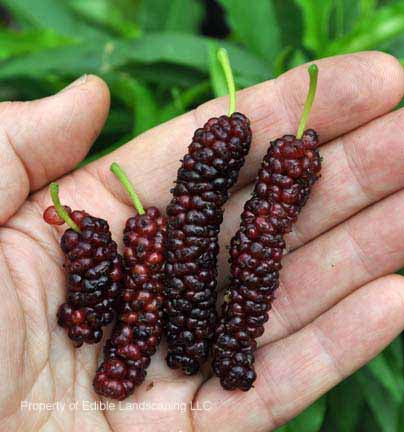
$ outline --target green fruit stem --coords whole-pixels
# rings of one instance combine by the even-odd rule
[[[110,169],[118,179],[125,189],[130,197],[132,201],[135,208],[140,215],[144,214],[145,212],[144,208],[133,186],[125,173],[118,163],[115,162],[111,164]]]
[[[217,54],[218,60],[222,68],[224,73],[229,94],[229,117],[234,113],[236,105],[236,92],[234,79],[230,62],[228,55],[227,50],[223,48],[219,48]]]
[[[51,182],[50,187],[50,193],[52,200],[53,203],[57,213],[61,219],[63,219],[67,225],[69,225],[70,228],[79,233],[81,232],[80,229],[77,224],[73,221],[68,213],[64,207],[61,203],[59,197],[59,185],[56,183]]]
[[[311,110],[315,95],[316,91],[318,76],[318,68],[316,64],[312,64],[308,67],[308,71],[310,78],[310,82],[309,89],[304,107],[301,118],[299,124],[296,136],[297,139],[301,139],[303,135],[309,115]]]

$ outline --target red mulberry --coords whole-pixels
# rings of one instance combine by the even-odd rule
[[[213,371],[219,378],[224,389],[232,390],[238,388],[245,391],[250,389],[256,377],[253,366],[256,347],[256,338],[262,335],[274,297],[274,293],[279,284],[279,272],[281,268],[281,260],[285,246],[283,236],[290,231],[309,195],[312,186],[319,177],[321,162],[318,150],[318,138],[315,130],[306,130],[300,140],[292,135],[286,135],[272,142],[259,170],[257,179],[252,197],[246,202],[241,218],[240,228],[231,241],[230,252],[231,273],[230,290],[223,306],[222,317],[216,331],[213,349]],[[311,90],[308,97],[309,103],[304,112],[299,130],[304,126],[313,99],[311,93],[315,91],[316,69],[310,69],[311,82]]]
[[[166,269],[167,281],[165,310],[168,320],[166,329],[168,346],[167,365],[172,368],[180,368],[187,374],[195,374],[207,358],[217,319],[216,304],[217,256],[219,250],[218,239],[219,230],[223,215],[222,207],[229,197],[229,188],[236,182],[239,171],[250,148],[251,133],[249,120],[243,114],[234,113],[229,116],[209,119],[203,128],[197,129],[179,170],[175,187],[172,191],[174,197],[167,208],[168,224],[167,228]]]
[[[68,222],[73,228],[67,229],[61,239],[61,248],[65,255],[65,262],[64,267],[67,273],[68,294],[66,302],[59,307],[57,314],[58,324],[68,330],[68,334],[77,348],[84,343],[98,343],[102,337],[102,327],[108,325],[113,319],[116,299],[122,287],[123,273],[121,259],[117,251],[117,245],[112,239],[108,224],[105,220],[91,216],[83,211],[75,211],[69,214],[70,209],[66,206],[59,215],[60,219]],[[61,210],[58,200],[58,188],[57,184],[51,184],[51,190],[55,205],[45,210],[44,219],[48,222],[54,224],[61,224],[56,216],[56,212]]]
[[[146,375],[146,369],[150,363],[150,358],[155,352],[160,341],[163,329],[162,316],[164,281],[164,245],[166,226],[166,221],[157,208],[151,207],[145,211],[137,199],[136,204],[139,214],[128,219],[124,232],[124,243],[125,287],[120,296],[118,308],[118,319],[111,336],[104,348],[104,361],[97,371],[94,381],[94,388],[98,394],[115,399],[122,400],[132,393],[135,387],[143,381]],[[124,175],[116,163],[111,168],[115,174]],[[131,188],[132,198],[134,192]]]

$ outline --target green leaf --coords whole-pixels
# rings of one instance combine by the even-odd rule
[[[137,17],[138,23],[141,29],[145,32],[155,32],[164,31],[167,18],[168,7],[166,0],[141,0],[138,10]]]
[[[0,82],[0,101],[8,100],[12,101],[31,100],[40,98],[54,93],[60,90],[67,85],[71,81],[59,80],[56,84],[56,80],[46,79],[37,80],[25,77],[21,78],[16,77],[2,82]]]
[[[361,9],[359,2],[352,2],[352,0],[336,0],[331,16],[329,33],[330,37],[330,41],[334,40],[334,39],[343,37],[345,33],[350,32],[355,24],[366,15],[364,13]]]
[[[184,108],[187,109],[192,106],[196,104],[203,98],[209,96],[210,86],[208,81],[204,81],[196,85],[187,89],[178,96],[181,98],[181,103]]]
[[[335,26],[335,32],[338,37],[340,37],[344,34],[345,10],[345,0],[334,0]]]
[[[167,0],[142,0],[138,14],[138,20],[142,29],[146,31],[173,31],[187,33],[197,33],[203,17],[204,10],[202,4],[196,0],[170,0],[168,3]]]
[[[135,22],[127,19],[125,14],[126,10],[120,8],[116,2],[112,0],[70,0],[69,4],[76,13],[89,21],[98,25],[102,25],[106,28],[114,31],[118,34],[128,37],[137,37],[140,35],[140,31]]]
[[[106,135],[112,135],[116,136],[118,135],[122,135],[133,129],[133,113],[125,107],[115,107],[110,112],[107,120],[102,132]],[[115,94],[113,94],[114,100],[115,98]],[[93,148],[90,150],[93,151]]]
[[[217,53],[219,45],[213,42],[209,44],[209,73],[212,86],[215,97],[223,96],[228,94],[228,91],[225,77],[221,66],[218,60]]]
[[[384,351],[384,354],[387,360],[397,375],[399,374],[402,377],[404,377],[404,350],[403,335],[399,335]]]
[[[130,70],[131,74],[140,80],[142,80],[152,84],[162,84],[166,87],[175,86],[179,86],[183,88],[190,86],[194,86],[202,80],[206,78],[206,74],[195,69],[174,64],[162,63],[155,63],[153,64],[149,64],[141,65],[143,64],[130,65]]]
[[[404,58],[404,34],[390,41],[387,46],[389,52],[395,56],[402,59]],[[404,269],[401,270],[404,272]]]
[[[333,432],[354,432],[359,421],[362,415],[362,409],[364,400],[359,384],[354,375],[341,383],[328,394],[328,407],[327,418],[333,427]]]
[[[152,92],[143,84],[126,74],[122,73],[118,75],[106,76],[107,81],[110,86],[112,91],[115,96],[120,98],[129,108],[133,109],[134,115],[134,122],[133,135],[136,136],[158,124],[158,108],[157,103]]]
[[[98,32],[79,20],[73,15],[66,2],[62,0],[2,0],[2,3],[14,14],[18,17],[20,16],[35,27],[45,29],[50,29],[59,34],[73,37],[79,39],[83,37],[95,36]]]
[[[208,49],[208,45],[211,39],[205,37],[175,33],[157,33],[147,35],[133,42],[130,46],[130,59],[145,63],[162,62],[173,63],[184,66],[192,67],[207,73],[209,68]],[[265,63],[254,55],[232,43],[224,41],[220,45],[227,49],[235,76],[240,76],[252,83],[262,81],[270,76],[270,71]]]
[[[19,32],[12,30],[4,29],[0,29],[0,39],[2,43],[0,45],[0,60],[1,60],[18,55],[38,51],[45,49],[66,45],[71,41],[67,38],[56,35],[53,31],[47,30],[31,30]]]
[[[333,0],[295,0],[297,4],[302,10],[304,25],[304,36],[303,41],[306,48],[313,50],[319,57],[329,42],[329,34],[330,16],[333,5]]]
[[[204,11],[202,4],[194,0],[170,0],[168,8],[169,12],[166,21],[165,30],[172,31],[196,33],[202,20]]]
[[[297,5],[294,0],[272,0],[274,5],[275,10],[278,23],[282,23],[279,25],[282,44],[283,47],[292,47],[290,48],[301,46],[301,42],[303,35],[303,29],[302,14],[301,10]]]
[[[360,10],[362,15],[368,15],[373,12],[376,8],[377,4],[377,0],[360,0],[359,2]]]
[[[256,0],[252,1],[240,0],[219,0],[219,2],[224,8],[227,14],[227,19],[232,30],[234,38],[239,41],[253,52],[259,56],[270,61],[274,61],[281,49],[280,36],[275,10],[271,1],[265,0]]]
[[[324,396],[314,403],[299,415],[287,424],[288,430],[290,432],[315,432],[319,431],[322,425],[325,416],[326,406],[326,400]]]
[[[386,42],[399,35],[404,31],[404,2],[398,2],[387,6],[382,7],[357,22],[353,30],[341,38],[335,40],[325,50],[324,55],[330,56],[336,54],[354,52],[374,48],[381,44]]]
[[[113,40],[103,43],[98,40],[92,40],[72,46],[63,47],[53,50],[46,50],[26,55],[0,63],[0,79],[17,76],[32,76],[39,77],[45,74],[52,73],[66,75],[78,75],[84,73],[106,73],[132,63],[139,64],[168,63],[192,68],[208,74],[208,42],[212,39],[190,35],[171,33],[159,33],[147,35],[133,41]],[[231,60],[236,79],[240,77],[246,85],[251,85],[266,79],[270,76],[266,66],[255,56],[231,43],[223,42],[222,46],[227,49]]]
[[[77,165],[77,169],[78,168],[82,167],[98,159],[111,153],[115,150],[127,143],[132,137],[130,136],[123,136],[123,137],[114,143],[106,147],[101,150],[91,154],[88,156],[81,162]]]
[[[374,416],[372,411],[366,406],[361,415],[359,427],[356,431],[361,432],[384,432],[378,423]]]
[[[122,51],[122,46],[111,42],[103,44],[93,41],[84,43],[66,46],[55,49],[48,49],[13,58],[0,63],[0,79],[12,78],[19,76],[27,76],[37,78],[42,78],[46,75],[52,73],[64,76],[77,76],[86,73],[97,73],[106,72],[112,68],[124,63],[127,57]]]
[[[400,413],[397,426],[397,431],[404,431],[404,401],[401,405],[400,409]]]
[[[291,55],[293,55],[293,49],[291,46],[287,46],[285,49],[280,52],[274,63],[274,74],[276,77],[280,75],[286,71],[288,69],[287,64],[288,66],[288,60]]]
[[[389,392],[379,382],[374,379],[374,377],[366,367],[357,372],[356,377],[358,380],[365,398],[377,422],[383,431],[384,432],[397,432],[396,426],[398,422],[399,411],[401,405],[394,401]]]
[[[131,79],[130,84],[134,99],[134,107],[135,123],[133,131],[133,135],[136,136],[147,130],[151,129],[158,124],[158,106],[150,89],[135,80]]]
[[[293,68],[301,65],[305,63],[309,60],[306,55],[301,51],[303,50],[296,50],[293,54],[289,62],[289,68]]]
[[[396,377],[393,370],[389,365],[385,357],[385,353],[381,353],[370,362],[367,366],[370,371],[374,376],[384,387],[388,391],[395,402],[400,403],[403,399],[404,391],[403,382]]]
[[[159,117],[159,124],[184,113],[188,109],[193,106],[197,105],[202,99],[208,97],[211,87],[209,81],[204,81],[194,86],[189,88],[183,92],[177,93],[175,97],[176,100],[168,104],[161,109]]]

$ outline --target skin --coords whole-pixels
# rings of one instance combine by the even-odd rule
[[[212,116],[227,112],[227,97],[211,101],[191,112],[145,133],[110,155],[79,170],[71,170],[83,158],[104,124],[109,108],[109,91],[98,77],[87,76],[57,95],[38,101],[0,104],[0,275],[0,334],[2,342],[0,360],[0,430],[37,431],[223,431],[267,432],[286,422],[376,355],[404,329],[404,279],[392,273],[404,265],[404,155],[402,139],[404,120],[404,110],[391,111],[404,95],[404,71],[393,57],[375,51],[321,60],[317,62],[320,70],[318,91],[308,126],[317,129],[322,141],[323,172],[294,230],[287,238],[288,251],[281,274],[281,283],[265,334],[260,338],[256,364],[258,378],[254,389],[247,393],[223,391],[209,370],[190,378],[168,369],[164,362],[165,344],[154,357],[145,383],[118,409],[85,411],[81,401],[98,401],[91,385],[102,345],[73,348],[63,329],[57,327],[55,313],[65,293],[62,257],[58,243],[64,228],[47,226],[42,219],[42,211],[51,204],[47,184],[55,178],[60,183],[62,203],[109,219],[115,239],[120,239],[124,221],[133,213],[127,195],[109,171],[110,162],[117,161],[127,171],[146,207],[152,205],[164,209],[170,198],[169,190],[175,177],[179,159],[185,152],[194,130]],[[225,288],[228,269],[225,246],[238,226],[240,211],[251,190],[253,179],[270,139],[295,131],[309,84],[305,65],[276,79],[239,92],[237,98],[237,109],[250,117],[254,136],[251,152],[227,207],[221,236],[222,252],[220,259],[221,287]],[[185,409],[124,410],[125,403],[141,402],[185,403]],[[21,402],[66,402],[65,409],[39,412],[20,408]],[[72,411],[67,405],[78,400],[78,408]]]

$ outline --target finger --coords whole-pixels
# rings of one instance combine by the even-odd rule
[[[254,388],[245,393],[239,391],[227,392],[221,389],[217,377],[210,380],[198,392],[197,401],[200,405],[209,402],[210,411],[193,411],[196,430],[201,432],[215,430],[236,432],[241,431],[270,431],[291,419],[323,394],[374,357],[404,329],[404,280],[401,276],[391,275],[366,285],[295,334],[283,340],[264,347],[257,352],[256,368],[258,377]]]
[[[391,56],[376,52],[361,53],[319,60],[318,64],[320,72],[318,90],[309,125],[317,129],[323,142],[327,141],[351,130],[391,110],[400,100],[404,91],[404,73],[400,64]],[[175,178],[179,160],[186,151],[195,129],[201,126],[210,117],[227,112],[227,98],[220,98],[203,105],[196,110],[151,130],[132,141],[127,145],[88,167],[90,171],[100,179],[110,191],[120,191],[115,180],[108,173],[110,162],[116,161],[127,167],[130,177],[146,204],[159,203],[165,204],[169,199],[169,190]],[[250,117],[254,136],[252,148],[242,171],[238,185],[240,187],[253,179],[270,140],[286,133],[294,133],[303,105],[308,86],[308,80],[306,66],[300,66],[278,78],[238,92],[237,109]],[[123,191],[118,196],[123,202],[130,202]]]
[[[261,345],[281,338],[301,328],[359,287],[375,279],[398,270],[404,264],[404,250],[402,246],[402,239],[404,235],[404,224],[402,216],[404,212],[404,191],[401,191],[372,206],[330,231],[292,253],[284,258],[284,266],[281,272],[281,285],[277,292],[267,332],[260,339]]]
[[[5,102],[0,104],[0,163],[2,174],[0,181],[0,224],[12,215],[25,199],[30,191],[38,189],[50,181],[73,169],[78,162],[82,160],[105,122],[109,107],[109,92],[104,82],[95,76],[84,76],[56,95],[39,100],[27,102]]]

